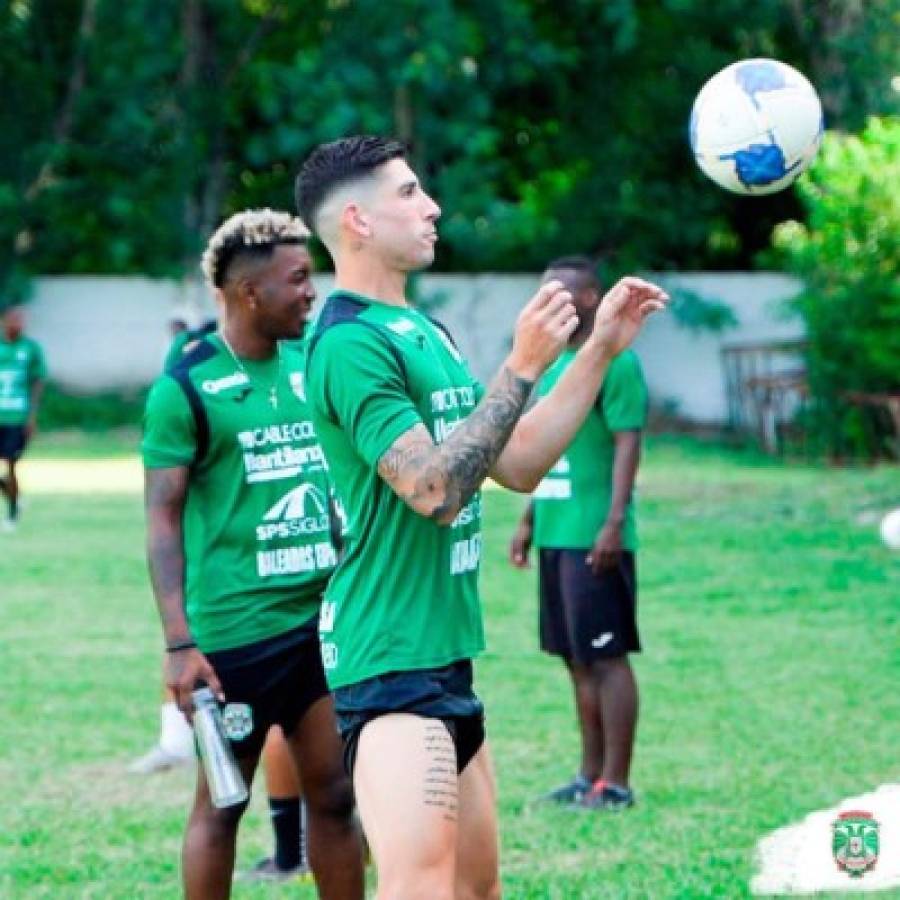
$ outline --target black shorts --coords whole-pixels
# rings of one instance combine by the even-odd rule
[[[322,665],[316,615],[301,626],[286,633],[245,646],[206,654],[221,682],[226,698],[222,711],[224,725],[236,757],[252,757],[260,753],[271,725],[279,725],[286,735],[290,735],[311,705],[328,693]]]
[[[20,458],[27,445],[27,431],[25,425],[0,425],[0,458],[15,462]]]
[[[636,604],[637,600],[635,558],[632,552],[622,552],[618,566],[595,576],[586,560],[588,550],[542,549],[539,556],[540,608],[540,640],[543,651],[584,665],[599,659],[618,657],[641,650],[636,618]]]
[[[441,668],[392,672],[339,688],[334,691],[335,708],[339,729],[344,746],[344,765],[352,778],[360,732],[368,722],[380,716],[393,713],[405,713],[442,720],[452,737],[457,757],[457,774],[462,772],[484,743],[485,735],[483,705],[472,690],[473,674],[471,660],[463,660]]]

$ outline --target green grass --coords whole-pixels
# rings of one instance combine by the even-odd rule
[[[534,576],[507,567],[504,548],[522,501],[503,492],[488,493],[483,589],[490,648],[477,666],[477,682],[486,702],[499,782],[505,896],[512,898],[734,897],[746,895],[756,840],[767,831],[898,776],[900,653],[898,638],[900,554],[889,554],[878,542],[875,524],[857,524],[858,515],[900,503],[898,469],[844,470],[771,465],[766,459],[678,441],[655,440],[648,449],[640,483],[640,616],[645,652],[635,660],[643,701],[633,777],[640,804],[626,814],[572,814],[528,805],[531,798],[571,774],[577,763],[577,741],[567,681],[559,664],[537,652]],[[124,765],[156,738],[160,635],[145,573],[140,496],[34,494],[16,535],[0,535],[0,595],[4,740],[0,763],[5,798],[0,811],[0,897],[177,897],[177,853],[192,782],[186,771],[141,780],[124,773]],[[119,455],[133,446],[133,437],[77,439],[44,435],[34,454],[68,458]],[[242,831],[237,860],[246,867],[269,849],[264,800],[256,796]],[[235,897],[314,896],[308,888],[239,888]]]

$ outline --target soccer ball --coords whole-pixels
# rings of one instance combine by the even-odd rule
[[[895,509],[887,514],[881,522],[880,531],[883,542],[890,550],[900,550],[900,509]]]
[[[790,66],[772,59],[749,59],[732,64],[715,75],[703,86],[694,103],[690,121],[690,144],[699,168],[717,184],[733,192],[748,195],[770,194],[787,187],[809,166],[820,145],[824,128],[821,104],[815,90],[806,78]]]

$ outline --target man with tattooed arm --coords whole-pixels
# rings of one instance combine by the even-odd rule
[[[407,275],[433,263],[440,209],[419,184],[399,142],[363,135],[320,146],[307,158],[295,182],[299,214],[323,241],[335,262],[336,282],[310,339],[305,382],[315,427],[348,516],[345,553],[326,591],[320,621],[323,660],[362,820],[378,870],[378,897],[384,900],[499,896],[495,785],[483,724],[483,708],[472,687],[472,660],[485,646],[476,578],[481,554],[479,487],[487,476],[516,491],[531,492],[566,447],[591,408],[609,362],[635,338],[647,314],[664,307],[666,296],[658,287],[636,278],[624,278],[606,294],[589,337],[553,391],[525,414],[525,406],[536,380],[559,355],[578,323],[570,294],[556,281],[545,283],[519,314],[511,352],[487,390],[474,379],[448,332],[406,302]]]

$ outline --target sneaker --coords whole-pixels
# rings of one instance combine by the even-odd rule
[[[583,775],[577,774],[573,780],[552,790],[538,799],[541,801],[562,804],[579,804],[592,788],[592,782]]]
[[[127,770],[134,774],[146,775],[164,771],[180,766],[187,765],[194,761],[194,754],[175,754],[156,744],[149,752],[130,763]]]
[[[310,883],[313,879],[313,874],[307,863],[303,862],[290,869],[283,869],[277,866],[273,856],[261,860],[250,869],[240,873],[236,876],[236,880],[243,882],[267,882],[281,883],[296,880]]]
[[[598,780],[576,805],[586,809],[618,810],[634,806],[635,798],[633,790],[601,780]]]

